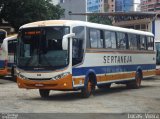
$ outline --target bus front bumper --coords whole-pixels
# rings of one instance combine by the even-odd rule
[[[6,76],[8,73],[7,68],[3,68],[5,69],[0,69],[0,76]]]
[[[61,79],[55,80],[44,80],[46,81],[40,80],[35,80],[23,79],[17,76],[17,83],[19,88],[34,89],[43,89],[58,90],[71,90],[73,89],[72,80],[72,75],[70,75],[72,74],[68,75],[65,77]]]

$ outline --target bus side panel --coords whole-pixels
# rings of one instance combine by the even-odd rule
[[[7,75],[8,72],[6,67],[5,64],[6,66],[6,61],[2,60],[0,60],[0,76],[4,76]]]
[[[113,53],[112,52],[108,53],[101,52],[99,53],[86,53],[85,59],[82,65],[81,65],[77,67],[73,68],[73,73],[74,87],[77,87],[84,86],[84,81],[86,74],[87,71],[91,70],[91,69],[95,71],[97,79],[97,84],[109,83],[118,82],[122,82],[135,79],[135,74],[137,71],[140,66],[143,73],[143,78],[153,76],[155,75],[155,62],[154,60],[155,54],[153,53],[146,54],[148,53],[143,54],[139,53],[140,54],[132,53],[117,53],[119,52]]]
[[[1,49],[0,50],[0,76],[4,76],[8,74],[6,73],[8,73],[6,64],[7,64],[5,52]]]

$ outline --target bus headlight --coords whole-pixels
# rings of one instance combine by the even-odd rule
[[[62,78],[70,74],[69,72],[64,72],[66,73],[63,73],[52,78],[51,80],[57,80]]]
[[[18,72],[17,76],[22,79],[27,79],[27,78],[19,73]]]

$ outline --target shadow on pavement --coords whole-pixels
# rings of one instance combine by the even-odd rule
[[[142,80],[147,81],[151,81],[160,80],[160,75],[158,76],[157,74],[156,76],[148,78],[145,78]]]
[[[0,77],[0,84],[12,83],[16,83],[16,80],[10,76],[5,76],[7,77]]]
[[[49,97],[44,99],[39,96],[40,97],[32,98],[28,99],[31,100],[42,100],[46,101],[44,100],[51,101],[67,101],[80,100],[84,99],[86,100],[87,98],[83,98],[81,95],[81,92],[80,91],[68,92],[60,93],[62,92],[55,94],[54,95],[54,91],[51,91],[51,93]],[[123,92],[131,90],[133,91],[134,90],[140,90],[146,88],[152,88],[152,86],[141,86],[141,88],[139,89],[131,89],[125,88],[127,87],[122,85],[120,86],[116,86],[112,87],[109,89],[96,89],[94,95],[91,95],[89,98],[90,100],[90,98],[94,98],[96,96],[110,95],[110,94]]]

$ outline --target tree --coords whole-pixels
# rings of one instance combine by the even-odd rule
[[[21,25],[31,22],[42,20],[59,19],[64,13],[64,9],[63,9],[58,5],[56,5],[56,6],[51,3],[51,0],[2,0],[3,2],[4,3],[0,3],[1,8],[0,15],[1,19],[5,19],[4,20],[9,22],[10,23],[12,27],[14,27],[16,31],[18,30]]]
[[[112,20],[107,16],[93,15],[92,15],[88,17],[88,21],[91,22],[103,24],[110,25],[112,25]]]

